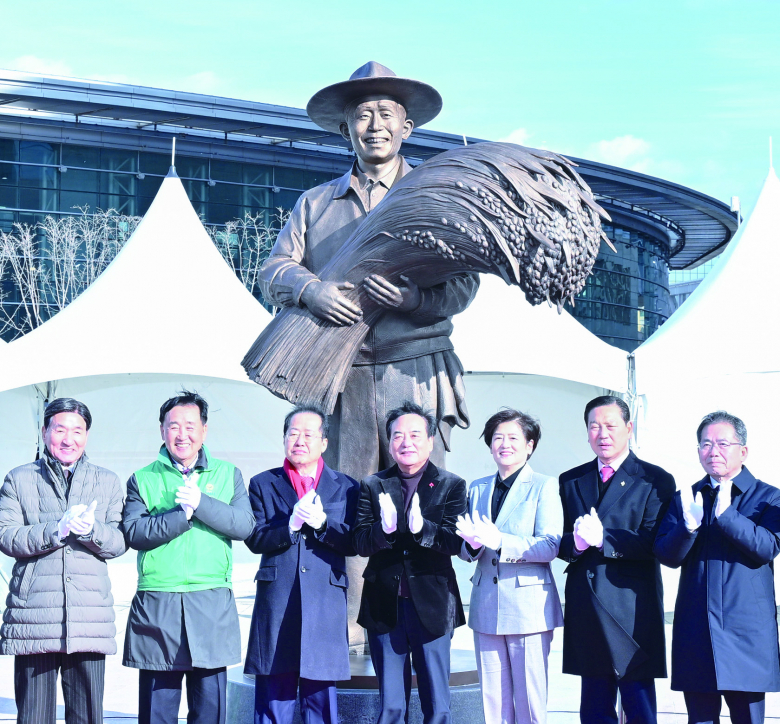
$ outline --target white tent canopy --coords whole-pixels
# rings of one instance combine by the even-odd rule
[[[178,177],[169,174],[146,215],[121,252],[97,280],[69,306],[40,327],[0,349],[0,391],[52,380],[119,373],[175,373],[245,381],[246,375],[239,362],[271,317],[234,275],[207,234],[195,212]]]
[[[619,392],[627,390],[627,356],[625,352],[604,342],[584,327],[566,311],[559,315],[556,309],[543,305],[534,307],[527,302],[519,288],[507,285],[496,276],[483,275],[476,299],[466,311],[454,318],[453,343],[465,369],[472,372],[497,372],[539,375],[592,385]]]
[[[777,275],[780,268],[780,180],[771,169],[754,209],[713,270],[664,326],[635,352],[637,392],[643,403],[639,442],[643,456],[666,467],[677,476],[691,482],[703,475],[697,456],[695,431],[702,417],[713,410],[725,409],[743,419],[748,427],[750,456],[747,464],[755,475],[771,476],[770,457],[776,443],[774,429],[774,411],[780,395],[780,344],[777,333],[777,320],[780,316],[780,296],[777,292]]]

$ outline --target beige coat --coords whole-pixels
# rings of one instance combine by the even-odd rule
[[[478,561],[473,578],[468,625],[475,631],[493,635],[528,634],[551,630],[564,624],[559,596],[552,574],[550,563],[557,555],[563,527],[563,517],[556,478],[536,474],[527,463],[508,492],[495,523],[502,533],[500,553],[484,547],[472,557],[464,541],[459,557],[467,561]],[[473,481],[469,488],[469,513],[491,518],[491,504],[496,475]]]

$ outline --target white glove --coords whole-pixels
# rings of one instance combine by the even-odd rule
[[[580,534],[580,526],[583,520],[582,516],[575,521],[573,528],[574,543],[577,551],[582,552],[586,550],[590,545]]]
[[[416,492],[413,496],[410,507],[408,518],[408,526],[411,533],[417,534],[422,530],[423,524],[423,518],[420,507],[418,494]]]
[[[465,516],[459,515],[457,519],[456,528],[456,533],[470,545],[472,549],[478,549],[482,547],[482,544],[477,542],[476,539],[477,534],[475,525],[470,515],[467,512]]]
[[[192,473],[187,479],[184,485],[178,488],[176,493],[175,502],[181,505],[185,512],[188,520],[190,520],[194,512],[200,504],[201,498],[201,492],[197,485],[198,473]]]
[[[717,495],[715,513],[716,518],[719,518],[731,504],[732,482],[729,480],[720,482],[719,489]]]
[[[90,534],[93,530],[95,519],[95,510],[97,505],[97,501],[93,500],[89,507],[79,516],[72,518],[70,525],[71,531],[80,536],[85,536]]]
[[[321,529],[325,524],[327,520],[327,516],[322,505],[321,497],[315,493],[310,509],[311,511],[311,516],[308,522],[311,527],[316,531]]]
[[[595,508],[591,508],[591,512],[582,517],[578,529],[579,536],[590,546],[598,548],[602,548],[603,544],[603,526],[596,513]]]
[[[379,498],[381,522],[382,528],[385,534],[390,534],[396,531],[397,527],[397,511],[389,494],[385,493],[380,493]]]
[[[475,541],[481,546],[483,545],[488,548],[496,551],[501,548],[502,534],[494,523],[486,516],[482,516],[481,521],[476,514],[474,518],[474,523],[476,530],[476,534]]]
[[[703,503],[701,491],[697,493],[694,500],[692,488],[686,485],[681,490],[681,505],[685,525],[688,531],[692,532],[698,529],[701,525],[703,518]]]
[[[73,519],[78,516],[86,510],[87,506],[82,504],[78,504],[71,507],[63,516],[58,523],[58,532],[60,540],[66,539],[70,532]]]
[[[317,493],[311,488],[303,497],[298,500],[293,509],[290,519],[289,526],[292,531],[299,531],[305,523],[311,523],[314,510],[313,505],[313,499]]]

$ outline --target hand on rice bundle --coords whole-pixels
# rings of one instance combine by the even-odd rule
[[[385,310],[366,293],[363,283],[370,274],[379,274],[395,285],[403,284],[402,275],[422,287],[430,287],[463,272],[492,273],[521,288],[531,305],[546,301],[560,310],[583,288],[605,236],[599,218],[610,218],[593,200],[589,189],[568,160],[556,154],[504,143],[481,143],[437,155],[398,181],[319,275],[322,281],[348,281],[356,286],[344,295],[363,310],[362,320],[343,328],[313,316],[306,308],[287,307],[268,325],[242,361],[250,378],[292,403],[316,403],[331,413],[365,335]]]

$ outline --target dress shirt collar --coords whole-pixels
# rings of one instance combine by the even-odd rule
[[[616,473],[628,457],[630,453],[630,448],[627,448],[625,452],[618,458],[609,463],[609,467]],[[602,468],[608,464],[602,462],[600,458],[597,458],[598,468],[599,475],[601,472]]]

